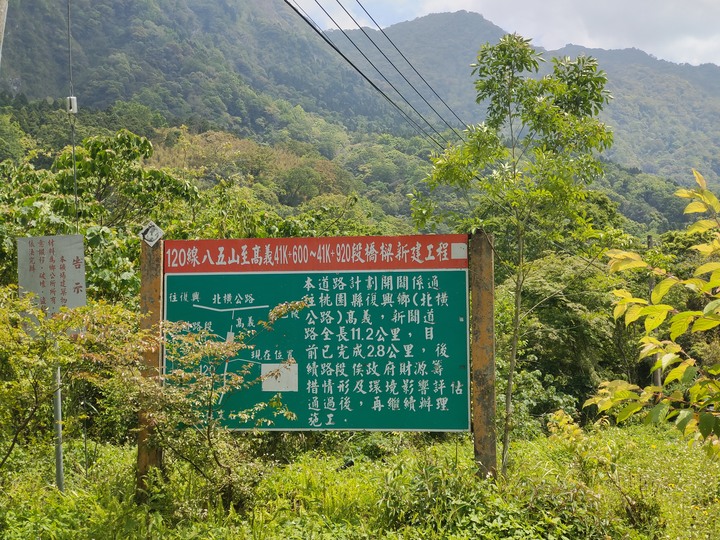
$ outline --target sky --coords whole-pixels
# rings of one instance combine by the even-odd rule
[[[691,64],[712,63],[720,65],[720,0],[359,0],[341,0],[341,4],[363,25],[374,28],[374,24],[361,8],[360,3],[382,27],[434,13],[464,10],[478,13],[507,32],[516,32],[527,38],[531,38],[534,45],[553,51],[570,43],[587,47],[608,49],[637,48],[658,58],[674,62]],[[344,12],[338,0],[293,0],[324,28],[335,28],[319,8],[318,3],[344,28],[355,28],[354,23]]]

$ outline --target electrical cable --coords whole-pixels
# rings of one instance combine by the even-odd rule
[[[71,132],[72,163],[73,167],[73,184],[74,196],[75,224],[76,234],[80,234],[80,216],[77,174],[76,151],[76,133],[75,124],[76,120],[75,116],[76,112],[76,99],[74,95],[73,67],[72,54],[71,10],[71,0],[67,0],[67,34],[68,56],[69,88],[70,92],[66,105]],[[88,438],[87,433],[87,417],[83,423],[83,432],[85,467],[85,473],[87,477],[89,469]],[[81,394],[81,407],[86,411],[86,400],[84,388]]]
[[[76,234],[79,234],[80,227],[79,222],[80,217],[76,157],[76,144],[75,113],[71,108],[71,103],[76,103],[74,96],[73,69],[72,68],[72,44],[71,21],[71,0],[67,0],[67,26],[68,58],[69,82],[70,93],[68,98],[67,107],[68,117],[71,130],[71,138],[73,173],[74,200],[75,210],[75,218]]]
[[[463,139],[462,135],[448,122],[445,119],[395,64],[382,49],[368,32],[359,23],[340,1],[336,0],[337,3],[360,30],[375,47],[377,50],[402,78],[431,110],[459,139]],[[404,55],[395,47],[397,51],[410,66],[413,67]],[[420,76],[423,81],[429,87],[427,81]],[[419,75],[416,69],[415,73]],[[373,18],[368,14],[371,19]]]
[[[311,27],[326,43],[329,46],[339,55],[375,90],[382,95],[384,99],[397,110],[417,133],[421,136],[431,140],[432,142],[441,147],[438,143],[423,130],[420,125],[416,122],[381,89],[352,62],[323,31],[320,27],[304,9],[298,3],[297,7],[293,5],[287,0],[284,2]]]
[[[375,25],[378,29],[413,71],[431,91],[436,98],[441,102],[460,124],[465,126],[469,124],[462,120],[450,106],[435,90],[420,72],[415,67],[406,56],[378,23],[373,16],[369,13],[360,0],[356,0],[356,2]]]
[[[422,129],[417,123],[382,90],[359,69],[347,56],[342,53],[332,40],[324,33],[320,27],[304,9],[298,5],[294,6],[287,0],[284,2],[307,24],[338,54],[367,82],[379,93],[396,109],[419,135],[429,139],[437,145],[441,146],[425,132]]]
[[[380,89],[351,61],[339,49],[326,35],[305,11],[299,8],[304,14],[302,14],[286,0],[284,1],[299,15],[347,62],[368,82],[402,113],[408,118],[407,114],[399,107]],[[382,29],[375,20],[360,2],[356,1],[366,14],[380,30],[387,39],[423,81],[443,103],[459,122],[464,123],[447,103],[434,91],[431,86],[414,67],[396,45]],[[587,263],[585,270],[597,263],[597,256],[590,259],[571,253],[565,248],[553,240],[548,241],[560,252],[570,256],[574,256]],[[315,0],[316,3],[325,14],[375,69],[380,73],[377,67],[360,51],[358,47],[347,34],[329,14],[319,2]],[[496,199],[495,206],[509,216],[513,215],[512,209],[506,207],[502,201]],[[336,0],[343,9],[353,20],[358,27],[361,27],[340,2]],[[537,234],[543,234],[528,223],[527,228]],[[566,289],[569,284],[567,284],[553,293],[553,296]],[[413,109],[425,122],[429,124],[415,108]],[[377,44],[368,35],[368,39],[378,48]],[[395,90],[403,99],[407,104],[409,102],[393,87]],[[460,137],[462,141],[465,138]]]
[[[417,116],[421,118],[430,129],[441,139],[447,144],[449,144],[449,142],[410,102],[384,74],[380,70],[372,61],[352,39],[342,27],[337,22],[329,12],[320,4],[319,0],[315,0],[315,2],[318,6],[340,31],[353,46],[370,65],[380,76],[398,95],[410,108]]]
[[[421,126],[414,120],[396,103],[351,61],[335,44],[305,11],[298,5],[297,7],[289,0],[284,0],[285,4],[289,7],[309,26],[319,35],[321,39],[337,53],[346,62],[375,90],[392,106],[396,109],[419,135],[428,139],[438,147],[443,150],[444,146],[423,130]]]

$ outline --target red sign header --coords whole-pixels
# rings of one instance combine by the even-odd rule
[[[164,273],[221,273],[310,271],[460,269],[468,267],[468,235],[415,235],[417,236],[371,237],[272,238],[258,239],[169,240],[164,242]]]

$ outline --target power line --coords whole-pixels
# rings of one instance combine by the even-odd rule
[[[382,49],[373,38],[358,22],[355,18],[345,7],[339,0],[335,0],[338,4],[366,37],[375,47],[377,50],[402,78],[415,92],[432,111],[458,138],[463,139],[462,135],[450,124],[444,118],[433,106],[407,77],[401,71]],[[396,48],[406,62],[412,66],[404,55]],[[421,77],[421,79],[429,86],[427,82]],[[368,13],[371,19],[373,18]]]
[[[366,75],[348,58],[322,30],[307,12],[299,6],[292,5],[288,0],[284,0],[287,5],[298,15],[340,56],[367,82],[389,102],[404,118],[419,135],[429,139],[442,149],[442,145],[424,131],[418,123],[414,120],[396,103]]]
[[[359,0],[356,0],[357,3],[372,21],[378,29],[411,68],[414,72],[432,92],[435,97],[440,100],[440,101],[462,125],[467,125],[455,112],[447,103],[434,89],[429,83],[402,52],[382,28]]]
[[[426,132],[415,120],[410,117],[408,113],[393,100],[352,61],[339,48],[320,28],[310,15],[305,12],[299,5],[297,7],[288,0],[284,0],[285,4],[289,6],[307,24],[346,62],[375,90],[387,100],[404,118],[418,134],[428,139],[440,149],[445,147],[431,135]]]
[[[75,115],[77,111],[77,102],[74,95],[72,49],[71,16],[71,0],[67,0],[67,33],[68,55],[69,86],[70,92],[66,105],[71,131],[71,138],[74,194],[76,234],[79,233],[79,221],[80,217],[76,157],[76,146]]]
[[[340,26],[329,12],[322,6],[318,0],[315,0],[315,2],[325,14],[333,23],[360,54],[380,76],[410,108],[435,134],[447,144],[449,141],[441,134],[437,130],[410,102],[397,88],[382,72],[352,39],[344,29]],[[340,3],[338,0],[338,4],[345,9]]]
[[[350,65],[375,89],[379,92],[409,120],[419,129],[418,125],[372,81],[334,44],[306,12],[299,7],[302,13],[286,0],[284,1],[299,15]],[[464,123],[448,104],[443,100],[400,50],[362,4],[359,0],[355,0],[358,4],[413,70],[423,81],[438,99],[443,103],[459,122]],[[360,49],[322,5],[316,0],[315,2],[325,14],[375,70],[385,79],[408,105],[429,125],[430,124],[387,79]],[[336,0],[339,5],[358,27],[396,70],[402,75],[398,69],[382,51],[375,41],[364,31],[357,21],[342,4],[340,0]],[[562,253],[580,258],[590,266],[596,262],[596,258],[589,259],[570,252],[556,241],[549,239],[549,244]],[[513,216],[513,211],[503,201],[496,199],[495,206],[508,216]],[[542,235],[529,221],[526,225],[531,232]],[[415,92],[422,97],[420,93],[410,82],[405,79]],[[464,140],[454,129],[454,133]],[[435,140],[430,137],[434,142],[440,146]],[[443,118],[433,109],[441,119]]]

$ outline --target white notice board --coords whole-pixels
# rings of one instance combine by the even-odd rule
[[[33,293],[36,297],[39,305],[50,315],[58,312],[61,307],[73,308],[86,305],[86,287],[83,237],[79,235],[69,235],[67,236],[56,236],[17,238],[18,252],[18,282],[21,294]]]

